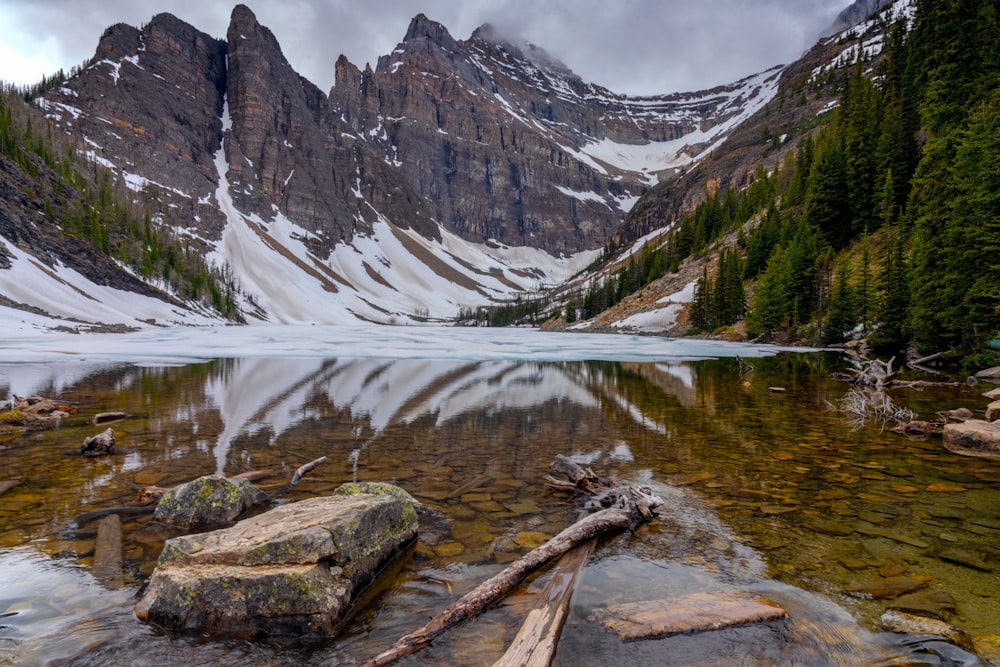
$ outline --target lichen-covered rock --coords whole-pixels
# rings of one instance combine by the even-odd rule
[[[334,490],[334,495],[339,495],[352,496],[360,494],[367,494],[379,496],[388,495],[394,496],[416,508],[422,505],[407,491],[395,485],[381,482],[367,482],[350,482],[341,485]]]
[[[340,494],[283,505],[222,530],[170,539],[166,544],[147,589],[135,610],[138,617],[171,629],[228,634],[254,633],[332,636],[359,592],[375,578],[385,565],[417,536],[417,516],[413,505],[388,490],[381,494]]]
[[[212,528],[230,525],[241,515],[251,508],[264,504],[267,500],[267,495],[244,478],[230,478],[214,475],[198,478],[169,490],[160,498],[154,513],[154,520],[193,530]]]
[[[992,422],[980,420],[968,420],[964,422],[948,424],[943,428],[943,438],[945,446],[951,452],[964,455],[995,458],[1000,456],[1000,422]]]

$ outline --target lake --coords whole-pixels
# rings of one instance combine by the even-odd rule
[[[243,327],[209,330],[152,330],[122,335],[41,335],[0,341],[0,393],[45,395],[77,408],[50,430],[0,430],[1,479],[18,482],[0,495],[0,664],[145,665],[327,665],[355,663],[380,651],[530,548],[523,536],[552,536],[576,520],[578,501],[547,489],[542,479],[556,453],[570,456],[603,477],[649,484],[666,502],[655,519],[630,533],[601,542],[578,583],[554,664],[733,665],[979,664],[971,654],[947,644],[878,632],[878,618],[895,600],[858,598],[843,591],[906,579],[954,602],[948,620],[988,649],[1000,642],[1000,463],[947,453],[938,436],[916,442],[869,424],[859,429],[833,407],[850,388],[828,376],[846,365],[842,354],[690,340],[509,330],[365,327]],[[289,502],[329,493],[342,482],[372,480],[396,483],[447,517],[447,530],[419,541],[336,639],[176,637],[137,622],[131,608],[171,530],[143,516],[123,516],[125,586],[110,588],[91,575],[95,526],[73,520],[89,510],[133,504],[138,486],[173,486],[204,474],[273,469],[276,476],[259,483],[266,491],[283,485],[299,466],[322,455],[328,459],[282,499]],[[790,620],[624,644],[596,620],[610,604],[670,599],[696,591],[757,592],[787,608]],[[491,664],[502,654],[547,578],[545,570],[503,603],[400,664]],[[894,390],[892,398],[929,420],[941,409],[983,409],[982,386]],[[104,429],[91,425],[93,414],[124,410],[130,417],[114,424],[117,454],[89,460],[76,455],[84,438]],[[971,554],[992,572],[956,562],[955,553]]]

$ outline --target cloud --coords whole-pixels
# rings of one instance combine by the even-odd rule
[[[456,39],[465,39],[482,23],[491,22],[506,34],[522,36],[561,60],[585,80],[603,85],[619,93],[650,94],[699,90],[735,80],[797,58],[847,4],[847,0],[529,0],[424,0],[420,5],[409,0],[287,0],[281,3],[247,3],[275,34],[294,68],[325,90],[332,85],[334,60],[342,53],[360,67],[391,51],[403,36],[411,17],[420,12],[445,25]],[[0,49],[0,79],[24,84],[39,80],[42,75],[79,64],[92,55],[103,29],[119,21],[139,26],[161,11],[168,11],[212,35],[224,37],[233,3],[215,0],[0,0],[0,24],[6,27]]]

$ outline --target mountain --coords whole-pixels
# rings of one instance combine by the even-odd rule
[[[690,311],[699,279],[717,274],[721,251],[741,244],[740,253],[746,256],[746,244],[758,226],[769,204],[754,209],[750,217],[739,219],[740,200],[752,190],[750,186],[784,168],[783,182],[789,179],[801,147],[835,121],[845,88],[845,74],[859,58],[867,76],[883,75],[878,68],[895,21],[903,16],[912,22],[915,10],[911,0],[899,0],[872,11],[860,0],[841,15],[848,27],[821,40],[779,73],[778,92],[753,115],[729,133],[721,151],[717,149],[671,178],[652,186],[629,213],[625,222],[613,235],[602,265],[596,271],[567,282],[551,300],[580,306],[595,287],[614,285],[613,291],[630,293],[594,314],[581,307],[585,321],[555,325],[598,330],[634,330],[679,335],[691,329]],[[623,273],[634,273],[641,257],[657,253],[674,256],[665,263],[674,270],[658,270],[653,280],[622,289]],[[687,232],[689,245],[702,245],[677,256],[676,243]],[[802,201],[782,212],[789,217],[801,216]],[[870,132],[878,131],[879,120],[870,120]],[[699,222],[715,223],[713,230]]]
[[[272,33],[242,4],[234,9],[225,40],[216,39],[166,13],[137,28],[118,23],[102,34],[94,58],[65,79],[47,86],[33,100],[91,161],[109,170],[138,209],[147,211],[152,224],[179,237],[185,251],[203,258],[224,278],[246,319],[276,322],[405,322],[453,318],[460,310],[521,297],[564,281],[590,264],[645,190],[674,178],[709,155],[777,94],[781,67],[705,92],[631,98],[585,82],[540,48],[482,25],[468,40],[455,40],[442,25],[418,14],[394,51],[363,71],[342,57],[336,62],[336,85],[326,94],[293,70]],[[89,309],[62,307],[54,298],[34,303],[52,315],[111,322],[154,319],[158,323],[204,321],[204,308],[190,314],[176,306],[123,319],[121,299],[88,287]],[[9,294],[31,267],[43,266],[34,293],[44,293],[67,281],[101,283],[91,271],[69,276],[65,262],[21,250],[7,270],[0,269],[0,293]],[[30,226],[26,213],[1,229]],[[30,293],[12,300],[32,305]]]

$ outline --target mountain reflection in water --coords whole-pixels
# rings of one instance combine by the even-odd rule
[[[553,535],[576,518],[575,500],[546,490],[541,478],[556,453],[567,454],[605,477],[649,483],[667,502],[655,521],[600,545],[578,586],[555,664],[826,665],[882,664],[905,659],[914,664],[976,664],[970,654],[929,642],[908,644],[877,631],[877,619],[891,601],[848,598],[839,591],[886,576],[927,577],[929,589],[953,595],[956,611],[950,621],[977,639],[1000,635],[997,577],[938,557],[946,549],[960,548],[996,563],[1000,531],[1000,471],[994,462],[953,456],[934,440],[916,442],[872,428],[855,431],[827,407],[845,388],[826,378],[838,357],[818,354],[787,354],[756,360],[749,375],[732,359],[686,362],[483,361],[412,359],[232,358],[166,368],[117,364],[47,364],[44,374],[19,365],[0,367],[0,391],[43,394],[79,404],[77,413],[49,431],[0,434],[7,478],[21,482],[0,496],[0,665],[67,661],[71,664],[337,664],[373,655],[522,553],[512,539],[522,532]],[[131,614],[132,596],[150,574],[167,533],[144,517],[123,517],[127,582],[125,591],[105,592],[90,575],[94,526],[75,526],[72,519],[88,510],[132,503],[136,485],[171,486],[204,474],[271,468],[279,473],[261,485],[280,486],[300,464],[321,456],[329,458],[286,497],[291,501],[328,493],[345,480],[381,480],[398,484],[448,516],[450,531],[421,540],[386,588],[332,642],[286,638],[213,640],[165,635],[140,624]],[[614,604],[717,590],[753,590],[787,607],[791,620],[657,640],[623,643],[592,620],[595,611]],[[545,574],[526,590],[409,659],[409,664],[492,664],[512,638]],[[114,425],[119,454],[91,461],[71,454],[94,429],[89,418],[108,410],[125,410],[131,417]],[[981,406],[977,389],[896,395],[918,412]]]

